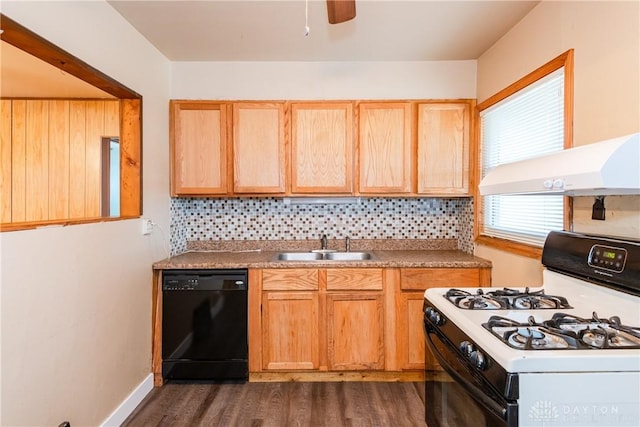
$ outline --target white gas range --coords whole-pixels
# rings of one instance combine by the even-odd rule
[[[428,345],[445,371],[445,375],[426,375],[426,419],[428,426],[640,426],[640,242],[554,231],[548,236],[543,253],[543,286],[539,288],[432,288],[425,292],[425,329]]]

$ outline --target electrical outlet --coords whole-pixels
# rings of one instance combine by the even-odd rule
[[[153,229],[153,224],[152,220],[143,218],[142,221],[142,235],[148,235],[152,233]]]

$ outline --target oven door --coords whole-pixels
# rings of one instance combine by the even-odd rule
[[[446,338],[442,336],[425,320],[425,330],[427,345],[445,372],[435,372],[427,371],[425,377],[425,419],[428,427],[517,427],[518,423],[517,402],[510,402],[498,394],[483,380],[481,376],[469,363],[460,356],[456,349]]]

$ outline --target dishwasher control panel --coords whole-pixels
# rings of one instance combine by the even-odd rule
[[[246,291],[248,288],[248,279],[246,270],[168,270],[163,272],[162,291]]]
[[[164,279],[163,284],[163,291],[176,290],[196,290],[198,287],[198,277],[170,277]]]

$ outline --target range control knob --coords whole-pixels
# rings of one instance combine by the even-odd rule
[[[470,357],[471,353],[474,351],[474,347],[472,343],[468,341],[464,340],[466,341],[461,342],[459,346],[459,347],[462,352],[466,357]]]
[[[476,368],[483,370],[486,368],[486,361],[485,357],[480,351],[476,350],[474,350],[469,356],[470,359]]]
[[[444,320],[440,314],[436,310],[431,307],[429,307],[425,309],[425,314],[431,322],[437,326],[440,326],[444,324]]]

